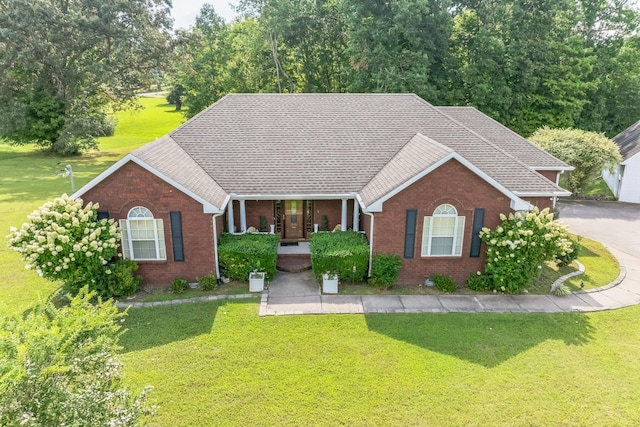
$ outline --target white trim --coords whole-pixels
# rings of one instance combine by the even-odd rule
[[[461,257],[464,242],[465,226],[466,219],[465,216],[459,216],[454,206],[447,203],[435,207],[433,215],[423,217],[423,230],[421,243],[421,257]],[[445,254],[431,254],[432,250],[433,226],[434,218],[454,218],[451,253]],[[435,215],[435,210],[444,205],[448,205],[453,207],[456,212],[455,215],[449,214],[441,214]],[[426,254],[425,251],[425,232],[427,229],[426,224],[428,220],[429,225],[426,239]],[[460,253],[456,253],[456,249],[458,246],[458,240],[460,240]],[[459,224],[461,220],[463,224]]]
[[[374,214],[363,210],[363,213],[370,216],[371,217],[370,228],[369,243],[370,251],[369,258],[368,273],[368,277],[371,277],[372,264],[373,252],[373,247],[374,225]]]
[[[220,275],[219,262],[218,254],[217,229],[216,218],[222,216],[220,215],[224,215],[221,213],[217,213],[219,214],[215,214],[212,216],[213,228],[213,232],[214,254],[214,261],[216,276],[217,279],[220,279]]]
[[[571,171],[575,169],[575,168],[571,166],[565,167],[549,167],[539,166],[541,167],[535,166],[531,166],[529,167],[537,172],[540,171],[554,171],[558,172]]]
[[[128,154],[112,165],[76,192],[71,195],[71,199],[79,198],[98,184],[111,175],[117,170],[130,161],[135,163],[146,170],[187,195],[203,205],[203,213],[223,213],[224,211],[204,199],[177,182],[138,158],[131,154]]]
[[[550,192],[552,193],[546,192],[514,192],[517,196],[522,197],[547,197],[570,196],[572,192],[566,191],[562,191],[564,192]]]
[[[421,172],[394,189],[368,206],[366,210],[370,212],[382,212],[384,202],[397,194],[419,180],[451,159],[455,159],[485,181],[502,193],[511,199],[511,207],[515,210],[528,210],[532,208],[530,204],[522,199],[492,178],[456,152],[452,152]]]
[[[280,194],[262,195],[258,194],[252,195],[242,194],[240,195],[232,193],[230,195],[233,200],[305,200],[332,200],[336,199],[353,198],[355,193],[322,194]]]

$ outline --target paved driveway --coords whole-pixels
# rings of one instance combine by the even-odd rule
[[[571,232],[588,237],[603,243],[616,252],[625,260],[634,259],[640,263],[640,205],[620,202],[588,201],[560,201],[558,205],[560,212],[560,220],[566,224]]]

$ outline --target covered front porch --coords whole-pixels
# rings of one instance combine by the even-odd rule
[[[242,233],[254,230],[278,234],[283,242],[308,241],[312,232],[341,230],[345,231],[349,229],[361,231],[361,214],[360,205],[355,194],[350,195],[328,196],[309,195],[305,196],[284,196],[264,197],[231,195],[226,209],[224,221],[227,231],[233,233]]]

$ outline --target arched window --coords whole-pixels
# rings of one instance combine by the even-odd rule
[[[463,239],[465,218],[464,216],[458,216],[456,208],[449,204],[442,204],[435,209],[432,216],[424,216],[424,222],[422,244],[422,256],[460,256],[461,252]]]
[[[126,219],[121,219],[120,224],[122,235],[123,258],[137,260],[166,260],[166,252],[163,223],[162,219],[154,219],[153,215],[149,209],[141,206],[138,206],[131,209],[128,214]]]

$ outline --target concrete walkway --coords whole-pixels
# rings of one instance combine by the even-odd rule
[[[584,312],[614,309],[640,303],[640,283],[626,282],[624,267],[619,278],[608,286],[595,290],[575,292],[563,297],[552,295],[504,295],[500,294],[474,295],[331,295],[321,294],[319,285],[314,281],[310,271],[302,273],[290,273],[278,272],[268,290],[263,292],[260,309],[260,316],[281,315],[360,313],[438,313],[461,312],[492,312],[551,313],[571,311]]]

